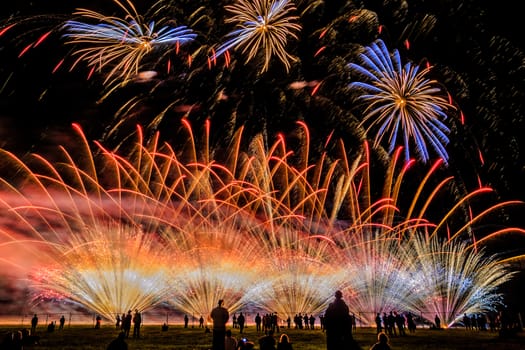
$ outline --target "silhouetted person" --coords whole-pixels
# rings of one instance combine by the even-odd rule
[[[124,313],[123,313],[120,319],[121,319],[121,325],[120,327],[123,331],[124,329],[124,323],[126,318],[126,314]]]
[[[378,334],[378,341],[369,349],[372,350],[391,350],[391,348],[388,342],[388,336],[384,333],[382,332]]]
[[[4,341],[1,345],[1,349],[16,350],[23,350],[24,341],[22,332],[20,331],[14,331],[7,334],[8,339],[4,339]]]
[[[329,305],[324,315],[324,325],[326,332],[327,350],[339,350],[352,348],[354,342],[352,336],[352,327],[351,318],[349,314],[349,308],[342,298],[342,294],[341,291],[336,291],[335,296],[335,300],[331,303]]]
[[[126,336],[124,332],[120,332],[117,337],[117,338],[111,341],[106,349],[107,350],[128,350],[128,346],[125,340]]]
[[[237,346],[237,350],[250,350],[254,349],[255,345],[253,342],[249,341],[245,338],[241,338],[238,342]]]
[[[55,323],[56,322],[52,321],[48,324],[47,328],[47,332],[50,333],[54,332],[55,328]]]
[[[116,329],[119,329],[120,327],[121,319],[119,314],[117,314],[116,319]]]
[[[23,345],[31,346],[36,345],[40,345],[40,336],[30,334],[30,331],[24,328],[21,330],[22,336],[22,341]]]
[[[218,305],[211,311],[210,316],[213,322],[212,350],[224,350],[224,342],[226,330],[226,324],[229,319],[229,313],[227,309],[223,307],[223,301],[222,299],[218,301]]]
[[[232,336],[232,334],[231,330],[227,330],[225,334],[225,341],[224,339],[225,346],[225,350],[236,350],[237,348],[237,342],[236,338]]]
[[[132,319],[133,317],[131,313],[131,310],[129,310],[127,314],[122,321],[122,328],[126,338],[128,339],[131,328]]]
[[[161,331],[164,332],[168,331],[169,327],[168,327],[167,323],[164,323],[161,327]]]
[[[100,329],[101,325],[101,321],[102,319],[100,315],[97,315],[96,320],[95,329]]]
[[[242,312],[241,312],[237,319],[237,326],[238,324],[240,334],[242,334],[245,326],[245,317]]]
[[[464,313],[463,318],[463,323],[466,330],[470,330],[471,329],[471,325],[470,318],[466,313]]]
[[[377,313],[375,318],[376,328],[376,334],[378,334],[382,332],[382,327],[381,322],[382,322],[381,318],[380,313]]]
[[[62,315],[59,321],[59,330],[63,330],[65,323],[65,319],[64,315]]]
[[[416,330],[416,324],[414,320],[413,316],[409,311],[406,317],[407,322],[407,326],[410,333],[414,333]]]
[[[204,328],[204,319],[202,315],[201,316],[199,319],[199,328]]]
[[[307,314],[305,312],[305,316],[304,314],[303,319],[304,329],[309,329],[309,318]]]
[[[387,315],[388,332],[389,336],[393,336],[396,337],[397,335],[395,324],[395,316],[394,316],[392,311],[391,310],[388,316]]]
[[[435,325],[436,329],[441,329],[441,321],[439,317],[438,316],[437,314],[435,317]]]
[[[268,332],[268,334],[260,338],[259,339],[258,343],[259,341],[260,350],[275,350],[276,348],[276,341],[273,335],[274,335],[274,332],[271,328]]]
[[[38,319],[37,314],[34,314],[33,318],[31,320],[31,334],[35,334],[37,325],[38,325]]]
[[[139,313],[138,309],[135,309],[135,313],[132,320],[134,325],[133,332],[133,338],[140,338],[140,329],[142,321],[142,317],[140,311]]]
[[[399,313],[395,313],[395,322],[400,336],[404,336],[406,335],[405,328],[405,321],[406,321],[403,315]]]
[[[281,334],[279,342],[277,345],[277,350],[293,350],[293,348],[291,343],[287,334],[283,333],[284,334]]]
[[[184,315],[184,328],[188,328],[189,319],[187,315]]]
[[[261,327],[262,319],[258,312],[255,317],[256,331],[259,332],[261,331]]]

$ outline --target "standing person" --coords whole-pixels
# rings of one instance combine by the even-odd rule
[[[129,336],[129,335],[131,328],[132,319],[131,310],[129,310],[127,314],[122,321],[122,325],[125,336],[127,339]]]
[[[101,325],[101,323],[102,319],[100,315],[97,315],[96,320],[95,329],[100,329]]]
[[[375,318],[376,328],[376,334],[378,334],[382,332],[382,328],[381,324],[382,320],[380,314],[381,313],[377,313]]]
[[[121,319],[121,327],[120,325],[121,330],[124,330],[124,325],[126,317],[126,315],[127,314],[123,313],[120,319]]]
[[[237,319],[237,322],[239,329],[240,334],[242,334],[245,326],[245,317],[241,311],[240,314]]]
[[[437,314],[435,316],[435,328],[437,329],[441,329],[441,321]]]
[[[62,315],[59,321],[59,330],[63,330],[65,323],[65,317],[66,316]]]
[[[261,327],[262,319],[259,313],[257,313],[255,317],[255,319],[256,329],[257,333],[261,332]]]
[[[202,315],[201,315],[199,319],[199,328],[204,328],[204,319]]]
[[[410,313],[412,312],[408,312],[407,317],[406,315],[407,322],[407,326],[410,333],[414,333],[416,329],[416,325],[412,314]]]
[[[372,350],[391,350],[391,348],[388,341],[389,341],[388,336],[383,332],[382,332],[378,334],[378,341],[369,349]]]
[[[399,336],[405,336],[406,334],[405,329],[405,325],[406,321],[404,316],[400,313],[395,312],[395,322],[398,329]]]
[[[140,329],[142,321],[141,313],[137,310],[139,309],[135,309],[135,313],[132,320],[134,325],[133,332],[133,338],[140,338]]]
[[[292,343],[291,343],[287,334],[283,333],[284,334],[281,334],[279,342],[277,345],[277,350],[293,350]]]
[[[38,319],[37,314],[34,314],[34,315],[31,321],[31,335],[34,335],[36,331],[36,328],[38,324]]]
[[[470,318],[466,313],[464,313],[463,318],[463,323],[465,327],[466,330],[470,330],[471,329],[471,325]]]
[[[185,313],[184,318],[184,328],[188,328],[189,319],[187,315]]]
[[[213,333],[212,350],[224,350],[225,341],[224,343],[226,328],[226,324],[229,319],[229,313],[227,309],[222,306],[224,301],[222,299],[218,301],[218,306],[211,310],[210,316],[213,322]]]
[[[120,327],[120,325],[121,319],[119,314],[117,314],[116,319],[116,329],[119,329]]]
[[[333,350],[350,349],[353,344],[351,319],[349,313],[349,309],[342,297],[342,291],[335,291],[335,300],[331,303],[329,305],[325,313],[324,324],[326,334],[327,350]]]

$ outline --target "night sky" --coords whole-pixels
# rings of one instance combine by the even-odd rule
[[[23,0],[3,1],[0,10],[0,42],[0,146],[21,154],[34,151],[47,152],[51,146],[66,140],[73,122],[80,123],[91,140],[99,140],[110,146],[120,145],[134,130],[137,123],[145,126],[170,105],[160,123],[145,129],[148,136],[159,130],[165,140],[178,144],[180,120],[184,116],[197,126],[209,118],[212,122],[213,140],[219,147],[241,125],[249,136],[263,131],[271,142],[279,132],[292,136],[296,120],[303,120],[311,127],[314,149],[321,149],[324,141],[333,132],[353,148],[363,142],[356,127],[361,119],[355,97],[347,88],[350,75],[346,63],[356,59],[358,50],[378,38],[383,39],[390,49],[398,49],[403,59],[418,63],[428,62],[433,65],[432,76],[446,88],[458,110],[450,119],[450,143],[447,147],[451,163],[442,173],[454,175],[466,190],[478,187],[480,182],[496,189],[499,200],[525,200],[525,140],[522,135],[525,126],[525,51],[521,13],[517,1],[389,0],[322,2],[300,19],[303,29],[297,41],[290,41],[289,51],[298,59],[287,73],[279,62],[272,62],[268,72],[261,73],[256,59],[246,64],[239,53],[232,53],[233,64],[229,67],[219,64],[211,70],[207,68],[205,55],[196,54],[190,67],[183,56],[220,41],[231,28],[223,23],[226,13],[221,5],[228,2],[187,0],[173,1],[162,13],[178,25],[186,23],[199,5],[204,5],[206,17],[194,27],[200,38],[176,55],[171,55],[171,72],[166,71],[166,60],[160,53],[145,61],[145,70],[156,70],[158,74],[154,81],[130,83],[105,98],[104,72],[95,72],[88,80],[89,68],[81,62],[71,69],[74,59],[74,45],[66,45],[61,28],[77,8],[83,7],[110,14],[119,14],[118,8],[111,1]],[[522,207],[502,212],[503,224],[524,225]],[[311,87],[300,90],[290,89],[291,83],[324,81],[313,97]],[[377,20],[350,22],[350,17],[363,9]],[[154,1],[135,1],[138,11],[145,14]],[[121,113],[122,107],[134,97],[141,101],[136,107]],[[108,133],[122,117],[126,121],[113,133]],[[425,27],[425,18],[435,18],[434,26]],[[329,35],[318,38],[323,28],[330,28]],[[47,38],[35,47],[35,42],[48,31]],[[428,169],[428,164],[420,164],[421,170]],[[62,58],[65,62],[53,73]],[[219,92],[228,97],[218,100]],[[466,122],[460,123],[460,111]],[[315,52],[325,46],[321,55]],[[31,49],[21,54],[32,43]]]

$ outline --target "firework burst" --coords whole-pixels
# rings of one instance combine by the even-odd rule
[[[439,183],[427,198],[422,198],[434,167],[421,183],[407,209],[401,207],[400,193],[407,166],[398,171],[396,156],[385,179],[384,198],[374,199],[369,177],[369,162],[367,147],[353,161],[325,154],[315,163],[309,163],[309,131],[302,122],[296,133],[302,137],[301,147],[292,151],[281,137],[267,150],[261,136],[251,141],[246,151],[241,150],[242,130],[236,135],[228,152],[201,147],[197,144],[209,145],[209,125],[198,143],[189,124],[185,122],[189,143],[179,151],[159,141],[159,135],[146,144],[142,138],[122,156],[99,145],[93,150],[78,127],[82,139],[71,153],[62,148],[62,160],[51,161],[35,155],[36,165],[3,151],[4,164],[12,164],[18,171],[16,180],[1,176],[0,209],[7,213],[1,230],[2,246],[17,244],[46,248],[45,258],[39,267],[29,269],[32,286],[42,295],[58,295],[108,317],[129,308],[150,309],[164,300],[185,313],[207,315],[219,298],[227,298],[232,311],[253,307],[276,311],[283,317],[301,313],[316,313],[326,308],[334,289],[344,289],[351,297],[351,307],[364,323],[373,323],[366,315],[393,308],[416,312],[427,299],[447,296],[447,302],[439,305],[440,314],[453,314],[476,310],[486,310],[500,302],[495,288],[505,281],[506,268],[495,257],[485,260],[476,251],[474,228],[489,213],[511,203],[501,203],[470,217],[456,229],[445,230],[444,222],[453,222],[473,198],[489,190],[482,189],[462,197],[435,225],[427,217],[427,209],[447,181]],[[439,248],[446,245],[452,246],[446,259]],[[415,277],[430,288],[417,289]],[[428,235],[428,241],[415,240],[419,235]],[[462,241],[472,242],[467,253]],[[463,290],[467,280],[473,293]],[[432,240],[444,236],[448,238],[446,242]],[[493,233],[497,237],[513,229]],[[451,280],[445,285],[436,283],[445,279]],[[20,265],[20,255],[12,265]],[[346,153],[342,143],[340,152]]]
[[[42,292],[35,297],[45,297],[47,291],[56,296],[70,300],[109,319],[128,310],[147,310],[169,299],[173,294],[170,282],[170,266],[173,262],[171,253],[161,244],[149,235],[139,230],[121,225],[114,226],[102,225],[86,229],[66,238],[65,244],[54,245],[47,255],[51,262],[45,269],[38,270],[32,278],[35,287]]]
[[[287,71],[290,69],[291,62],[295,61],[294,57],[287,52],[286,48],[289,38],[298,39],[296,32],[301,31],[301,26],[297,23],[298,17],[292,14],[295,8],[292,2],[288,0],[258,0],[254,1],[239,0],[232,4],[224,7],[233,15],[227,19],[225,23],[234,23],[239,28],[229,33],[227,36],[232,38],[223,43],[217,50],[216,57],[231,49],[238,49],[247,56],[246,63],[262,53],[264,57],[264,63],[261,70],[263,73],[269,69],[270,62],[273,57],[277,57],[284,65]]]
[[[72,20],[67,21],[64,26],[66,43],[81,46],[73,53],[77,58],[73,66],[84,60],[92,70],[107,70],[105,83],[111,82],[115,80],[127,80],[137,75],[142,70],[145,57],[156,49],[172,49],[193,41],[197,35],[193,31],[185,26],[172,27],[168,26],[159,26],[153,21],[148,22],[144,20],[143,16],[139,15],[131,1],[124,3],[114,0],[115,3],[125,11],[125,18],[109,16],[87,9],[79,9],[74,15],[78,16],[84,21]],[[86,21],[96,22],[91,24]]]
[[[448,118],[447,112],[454,109],[439,86],[437,82],[426,77],[431,70],[430,66],[423,68],[408,61],[403,67],[398,50],[394,50],[391,54],[382,40],[378,40],[365,49],[365,53],[360,55],[363,64],[350,63],[349,67],[364,77],[366,81],[357,81],[350,84],[350,88],[359,89],[366,91],[359,98],[366,102],[365,114],[362,124],[369,124],[366,130],[376,129],[374,140],[376,146],[382,143],[383,138],[387,137],[389,154],[393,152],[398,144],[398,138],[401,134],[407,162],[410,158],[410,150],[413,146],[419,158],[424,162],[428,162],[430,158],[429,149],[433,149],[440,158],[447,162],[448,154],[445,148],[449,141],[448,135],[451,129],[442,121]]]
[[[450,242],[436,236],[429,238],[424,235],[419,235],[412,238],[406,248],[406,255],[414,264],[414,270],[420,273],[412,275],[419,289],[423,287],[418,299],[409,301],[417,303],[406,307],[415,310],[420,310],[428,315],[437,314],[446,326],[451,326],[461,318],[463,314],[477,314],[496,310],[495,306],[503,304],[503,299],[499,287],[504,283],[511,279],[514,273],[509,270],[509,266],[501,262],[497,255],[490,255],[481,250],[474,249],[465,242],[458,241]]]

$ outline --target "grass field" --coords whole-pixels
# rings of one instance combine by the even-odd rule
[[[467,331],[463,329],[451,329],[440,331],[425,329],[418,329],[416,333],[401,337],[392,338],[390,343],[393,350],[404,350],[437,349],[441,350],[454,349],[479,349],[516,350],[525,349],[525,334],[519,332],[516,337],[504,338],[500,337],[498,333],[471,331]],[[128,338],[127,342],[130,350],[142,350],[195,349],[202,350],[211,348],[211,334],[205,334],[201,328],[191,328],[185,329],[181,326],[171,326],[167,332],[162,332],[159,326],[148,326],[141,327],[141,339]],[[86,326],[72,326],[49,334],[43,327],[36,332],[41,338],[40,345],[30,346],[23,349],[47,350],[51,349],[104,350],[109,342],[118,334],[117,330],[110,326],[104,326],[100,329],[96,329]],[[295,350],[325,350],[325,334],[319,330],[305,330],[283,329],[291,338]],[[367,350],[376,340],[375,329],[369,328],[358,328],[354,336],[361,348]],[[255,328],[252,326],[246,329],[244,336],[256,343],[260,335],[255,332]],[[11,330],[17,330],[21,327],[11,326],[0,326],[2,335]],[[238,330],[233,329],[234,336],[239,337]],[[260,348],[256,345],[256,349]]]

